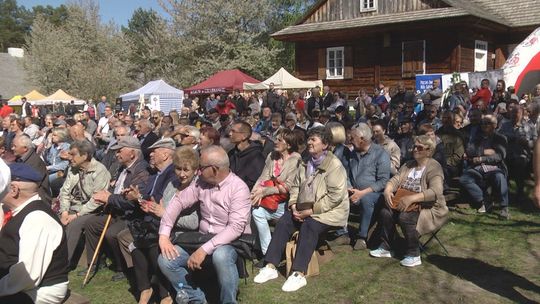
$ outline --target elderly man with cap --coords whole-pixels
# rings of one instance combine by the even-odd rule
[[[179,183],[178,178],[174,171],[173,157],[176,146],[174,140],[170,138],[163,138],[149,147],[151,165],[159,172],[149,177],[145,187],[132,183],[130,187],[124,191],[125,199],[131,202],[138,201],[137,205],[133,203],[120,205],[108,198],[109,205],[125,210],[127,223],[130,234],[123,231],[118,234],[118,239],[125,251],[126,243],[131,254],[137,286],[140,296],[139,303],[147,303],[152,296],[154,290],[151,283],[152,274],[162,276],[158,269],[157,260],[159,254],[158,237],[160,218],[151,213],[146,213],[144,210],[150,200],[160,203],[165,189],[169,183]],[[169,303],[168,291],[165,285],[166,280],[162,277],[157,283],[156,292],[163,303]],[[112,198],[117,196],[112,194]]]
[[[9,166],[11,173],[11,181],[7,194],[3,200],[4,205],[9,209],[4,216],[4,220],[0,234],[0,284],[0,303],[61,303],[68,291],[68,259],[66,237],[61,224],[47,203],[43,202],[38,193],[41,176],[38,172],[28,165],[23,163],[14,163]]]
[[[87,140],[76,141],[71,144],[69,153],[70,159],[70,166],[64,184],[60,190],[59,198],[60,204],[60,217],[62,224],[67,226],[68,257],[72,266],[76,266],[77,261],[73,260],[74,256],[75,250],[82,234],[86,221],[91,217],[88,215],[102,212],[101,205],[96,202],[92,196],[95,192],[108,188],[111,177],[106,167],[97,161],[93,156],[95,152],[95,146]]]
[[[45,163],[36,152],[33,144],[31,139],[27,135],[23,134],[15,137],[12,143],[12,150],[17,162],[25,163],[32,167],[39,173],[42,178],[39,184],[40,185],[39,192],[41,199],[48,203],[52,201],[47,168]]]
[[[125,136],[118,139],[117,143],[109,148],[116,152],[116,157],[121,166],[117,174],[114,178],[115,182],[111,184],[108,190],[103,189],[93,194],[94,201],[98,203],[103,203],[110,208],[105,208],[106,211],[110,212],[113,216],[109,227],[105,234],[105,239],[111,251],[114,264],[114,269],[117,273],[113,277],[114,281],[124,278],[123,270],[127,269],[123,264],[124,259],[121,253],[117,236],[121,231],[127,228],[125,216],[129,215],[129,210],[138,206],[137,200],[131,201],[125,198],[123,194],[123,190],[128,188],[132,185],[136,185],[141,188],[145,186],[149,176],[147,169],[148,165],[142,155],[139,142],[136,138],[129,136]],[[93,256],[106,221],[107,215],[103,213],[99,213],[90,215],[84,226],[87,258],[88,263]],[[86,271],[81,271],[82,275],[86,274]]]

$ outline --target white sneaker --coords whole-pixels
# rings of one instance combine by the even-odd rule
[[[279,276],[277,270],[271,267],[267,266],[266,266],[260,270],[258,274],[254,277],[254,282],[257,283],[261,284],[273,279],[275,279]]]
[[[421,265],[421,260],[420,256],[413,257],[411,256],[405,256],[403,260],[399,261],[402,266],[409,267],[413,267]]]
[[[486,213],[487,209],[486,211],[486,207],[483,203],[482,206],[476,211],[479,213]]]
[[[297,272],[293,272],[293,274],[289,276],[285,283],[283,284],[282,289],[283,291],[288,292],[293,292],[307,285],[307,282],[304,276]]]
[[[372,250],[369,253],[370,256],[378,258],[391,258],[393,253],[383,248],[379,247],[378,249]]]

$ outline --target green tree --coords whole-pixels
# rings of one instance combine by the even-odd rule
[[[129,52],[128,43],[114,25],[102,25],[99,16],[99,8],[94,1],[84,1],[77,4],[71,4],[67,6],[67,19],[59,25],[55,25],[51,20],[42,15],[38,15],[33,24],[31,33],[27,39],[26,48],[27,54],[24,59],[25,66],[33,81],[41,86],[46,93],[51,93],[60,88],[77,97],[88,99],[102,95],[117,96],[131,87],[131,82],[126,76],[129,66],[128,58]]]
[[[175,57],[175,50],[169,46],[174,42],[167,28],[166,22],[153,10],[146,10],[139,8],[133,14],[126,27],[122,27],[122,31],[130,46],[129,59],[131,66],[128,72],[129,77],[138,83],[143,84],[158,78],[162,78],[171,83],[178,83],[174,79],[176,66],[174,65]],[[174,66],[173,70],[168,69],[169,66]]]
[[[207,1],[193,0],[160,0],[161,5],[171,16],[171,29],[177,51],[175,55],[176,63],[183,72],[179,76],[184,85],[191,85],[200,81],[219,70],[236,68],[240,68],[257,78],[265,78],[276,70],[276,57],[279,51],[277,48],[271,49],[261,36],[268,31],[266,20],[272,9],[269,1],[265,0],[238,1],[218,0]]]
[[[295,67],[295,48],[294,43],[278,41],[271,38],[270,35],[288,26],[295,25],[298,20],[306,13],[309,8],[317,2],[316,0],[271,0],[272,6],[273,9],[266,20],[268,30],[262,38],[268,43],[268,47],[272,49],[278,49],[279,53],[277,57],[277,65],[282,66],[291,72]]]
[[[24,8],[18,7],[16,0],[0,0],[0,48],[2,52],[6,51],[8,47],[21,47],[24,43],[26,26],[22,17],[26,15]]]

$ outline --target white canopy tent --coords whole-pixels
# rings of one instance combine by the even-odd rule
[[[132,92],[121,95],[122,101],[122,108],[127,109],[131,103],[139,103],[141,95],[151,104],[151,108],[162,111],[167,115],[172,110],[181,110],[184,93],[183,90],[175,88],[161,79],[159,80],[151,81],[142,87]]]
[[[72,102],[73,100],[75,105],[84,105],[85,101],[79,98],[74,97],[68,94],[61,89],[60,89],[51,95],[39,100],[33,101],[30,103],[37,105],[52,105],[60,102],[64,104],[68,104]]]
[[[282,67],[273,75],[269,78],[259,83],[243,83],[243,90],[264,90],[269,88],[269,84],[273,83],[275,88],[282,89],[290,89],[313,88],[317,86],[322,87],[324,83],[320,80],[312,81],[307,81],[301,80],[295,77]]]

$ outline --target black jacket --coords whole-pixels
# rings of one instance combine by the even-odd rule
[[[254,142],[250,142],[250,145],[245,150],[241,151],[236,147],[228,153],[231,171],[241,178],[248,186],[251,191],[255,183],[261,174],[265,164],[265,159],[262,152],[263,148],[260,143]]]
[[[141,148],[144,158],[148,163],[150,159],[150,152],[148,148],[152,145],[157,141],[159,140],[159,136],[154,133],[155,132],[149,132],[144,139],[141,144]]]

